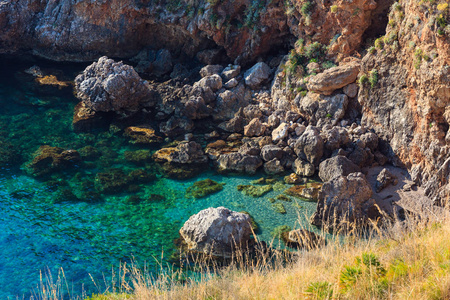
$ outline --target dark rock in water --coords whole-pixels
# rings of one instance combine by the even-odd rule
[[[166,200],[166,197],[162,195],[158,194],[151,194],[150,196],[150,200],[153,201],[159,202],[162,201]]]
[[[210,179],[206,179],[204,180],[198,181],[196,182],[190,187],[186,190],[186,197],[202,198],[207,196],[211,194],[217,193],[223,189],[223,183],[218,183],[215,181]]]
[[[70,188],[62,187],[64,188],[59,188],[54,196],[54,201],[55,203],[70,202],[79,202],[80,200],[73,192]]]
[[[124,111],[133,112],[138,110],[143,107],[148,107],[156,104],[156,98],[154,92],[148,83],[139,77],[137,73],[132,67],[105,57],[101,57],[98,61],[93,63],[84,70],[82,74],[78,75],[75,80],[77,96],[83,103],[86,107],[91,109],[96,112],[107,112],[111,111],[116,112]]]
[[[285,183],[290,184],[305,184],[307,180],[303,177],[302,177],[295,173],[291,173],[290,175],[284,177],[284,179]]]
[[[290,226],[286,225],[282,225],[275,227],[271,233],[271,235],[273,238],[280,239],[284,239],[284,235],[291,231],[292,230]]]
[[[351,173],[358,172],[360,171],[360,168],[351,161],[344,156],[338,155],[324,161],[320,163],[319,168],[319,176],[323,182],[326,182],[340,176],[346,176]]]
[[[83,160],[94,160],[98,158],[102,155],[101,151],[100,151],[96,148],[92,146],[85,146],[85,147],[78,149],[78,151],[80,155]]]
[[[237,190],[241,191],[243,193],[248,196],[256,197],[260,197],[269,192],[273,190],[273,189],[272,185],[260,185],[256,186],[252,185],[238,185],[237,188]]]
[[[123,192],[127,189],[130,183],[130,178],[120,169],[114,168],[116,169],[111,169],[107,171],[98,173],[95,178],[95,183],[96,187],[99,191],[107,194],[111,194]]]
[[[298,230],[293,230],[286,233],[282,235],[283,239],[287,246],[297,248],[301,248],[309,250],[317,248],[325,245],[325,239],[313,232],[303,229],[296,229]]]
[[[153,156],[152,156],[155,161],[161,164],[164,171],[167,176],[173,178],[183,179],[192,177],[208,169],[208,158],[204,153],[201,147],[198,143],[192,141],[190,142],[182,142],[175,147],[163,148],[155,152]]]
[[[26,167],[27,171],[34,176],[41,176],[46,175],[55,171],[66,170],[74,167],[81,163],[81,157],[79,153],[75,150],[65,150],[61,148],[45,145],[40,147],[34,154],[34,158]]]
[[[107,126],[106,116],[102,113],[96,112],[92,109],[88,107],[82,102],[79,102],[74,109],[74,112],[72,124],[74,132],[79,133],[83,132],[87,132]]]
[[[12,144],[6,141],[0,140],[0,167],[18,164],[21,162],[22,158],[19,149]]]
[[[272,206],[274,209],[276,211],[281,214],[286,214],[286,210],[283,204],[281,203],[276,203],[272,204]]]
[[[153,181],[157,178],[155,174],[153,172],[149,172],[145,170],[141,169],[137,169],[132,171],[128,174],[128,176],[133,183],[148,183]]]
[[[231,211],[222,206],[217,208],[209,208],[201,211],[197,214],[192,216],[188,219],[180,230],[180,234],[183,239],[188,251],[218,257],[226,258],[231,257],[234,251],[241,248],[246,248],[252,242],[251,237],[252,232],[251,219],[247,214]]]
[[[148,162],[151,161],[151,152],[150,150],[140,149],[142,150],[130,151],[125,151],[124,154],[124,159],[128,161],[134,163],[138,165],[143,165]]]
[[[256,171],[263,163],[259,156],[245,155],[238,153],[229,153],[220,155],[217,161],[218,165],[218,172],[233,172],[253,174],[257,172]]]
[[[155,130],[151,127],[147,125],[143,125],[139,126],[131,126],[126,128],[124,134],[125,136],[130,138],[130,142],[134,144],[139,144],[150,145],[158,143],[160,143],[164,140],[161,137],[157,136]]]
[[[319,183],[310,183],[306,185],[297,185],[292,187],[283,192],[287,195],[295,197],[300,198],[306,201],[317,201],[319,191],[323,184]]]
[[[370,217],[376,219],[382,215],[378,213],[378,208],[372,198],[372,188],[362,173],[351,173],[350,175],[337,177],[323,184],[322,188],[319,195],[317,210],[311,218],[311,224],[318,226],[325,226],[330,229],[337,229],[343,227],[350,228],[364,224]]]
[[[145,200],[140,197],[141,196],[135,195],[130,195],[132,196],[128,196],[125,201],[130,204],[134,205],[139,204]]]
[[[396,185],[398,182],[397,177],[390,172],[385,168],[378,174],[376,182],[376,192],[378,193],[391,184]]]

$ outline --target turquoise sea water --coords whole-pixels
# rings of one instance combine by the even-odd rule
[[[151,160],[137,163],[128,161],[125,155],[126,151],[146,150],[157,150],[131,144],[123,135],[123,131],[117,129],[85,134],[75,134],[70,126],[76,101],[70,88],[61,89],[36,84],[33,78],[22,72],[36,63],[46,72],[57,75],[60,80],[71,80],[86,66],[82,65],[64,65],[38,61],[22,61],[0,57],[0,252],[0,299],[13,299],[17,296],[28,298],[36,288],[40,279],[40,272],[50,271],[55,278],[62,268],[66,279],[74,294],[103,292],[106,282],[111,283],[112,269],[117,269],[121,262],[134,261],[158,268],[154,258],[168,257],[175,249],[173,241],[178,237],[178,230],[190,216],[205,208],[223,206],[236,211],[248,211],[262,229],[258,235],[261,240],[272,241],[271,232],[276,226],[283,225],[298,227],[298,220],[306,225],[306,218],[315,210],[315,203],[306,202],[293,198],[293,202],[282,202],[288,212],[284,215],[275,211],[268,199],[282,193],[283,189],[271,192],[259,198],[247,197],[235,188],[240,184],[247,184],[264,175],[258,174],[252,177],[240,176],[225,176],[208,171],[193,179],[181,181],[164,178]],[[95,147],[101,155],[68,169],[58,170],[43,178],[32,177],[24,170],[40,145],[79,150],[86,146]],[[126,173],[140,169],[157,177],[149,183],[133,184],[122,192],[114,194],[102,194],[94,183],[97,173],[117,168]],[[207,178],[226,184],[222,191],[204,198],[198,199],[186,197],[185,192],[195,181]],[[141,201],[130,201],[130,196],[138,196]],[[96,281],[98,289],[92,279]]]

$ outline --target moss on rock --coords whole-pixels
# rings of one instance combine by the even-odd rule
[[[214,193],[216,193],[222,190],[224,185],[223,183],[219,183],[213,180],[209,179],[199,181],[195,182],[192,186],[187,189],[186,193],[186,197],[202,198]]]
[[[245,194],[245,195],[255,197],[260,197],[269,192],[273,189],[272,185],[264,185],[260,186],[248,185],[239,185],[238,184],[237,189]]]

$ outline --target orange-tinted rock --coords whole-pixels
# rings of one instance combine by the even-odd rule
[[[154,129],[147,125],[144,125],[140,126],[131,126],[126,128],[125,130],[125,134],[123,134],[131,139],[131,143],[138,144],[150,144],[159,143],[163,141],[162,137],[156,135],[156,133]]]

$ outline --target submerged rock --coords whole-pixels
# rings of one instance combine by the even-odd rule
[[[160,143],[162,142],[162,138],[158,136],[153,128],[147,125],[143,125],[139,126],[131,126],[126,128],[125,131],[124,135],[130,138],[131,140],[130,142],[134,144],[142,144],[151,145],[156,143]]]
[[[269,192],[273,190],[273,189],[272,185],[256,185],[258,186],[252,185],[238,185],[237,188],[237,190],[241,191],[243,193],[248,196],[256,197],[260,197]]]
[[[222,190],[223,188],[224,183],[218,183],[215,181],[210,179],[207,179],[199,181],[196,182],[190,187],[186,190],[186,197],[202,198],[214,193],[216,193]]]
[[[192,216],[188,219],[180,230],[180,235],[186,244],[188,251],[225,258],[231,257],[234,251],[238,249],[247,247],[251,240],[252,229],[250,217],[246,214],[232,211],[224,207],[210,208],[201,211],[197,214]]]
[[[27,171],[34,176],[41,176],[49,174],[53,172],[72,168],[77,166],[77,165],[82,162],[80,154],[75,150],[65,150],[61,148],[44,145],[45,146],[40,146],[38,150],[34,153],[34,157],[30,163],[26,167]]]
[[[161,164],[165,173],[168,177],[181,179],[190,178],[208,169],[208,158],[203,151],[201,145],[192,141],[190,142],[182,142],[175,147],[163,148],[155,152],[152,157],[157,162]]]

